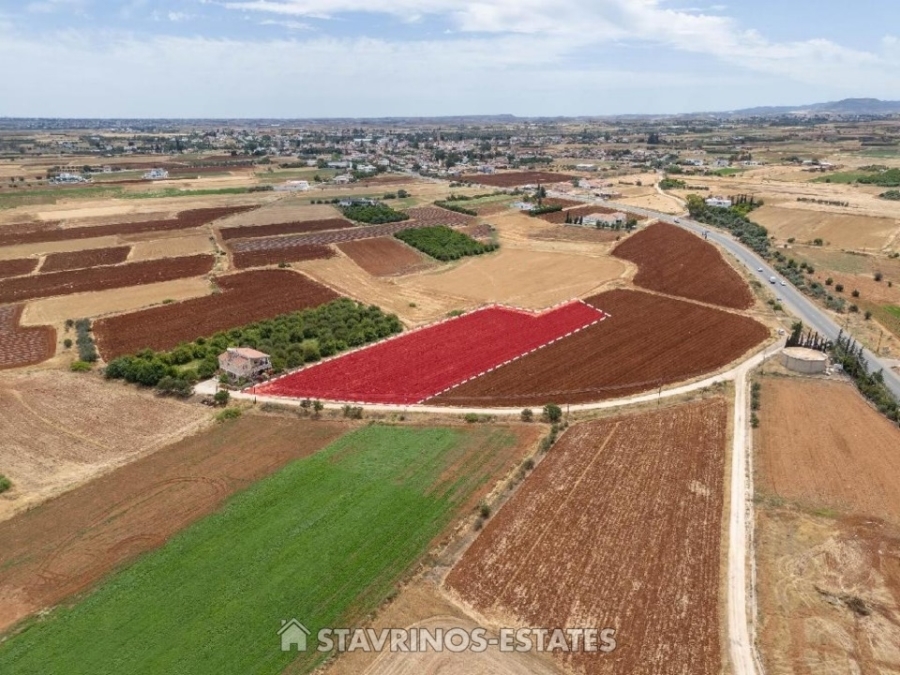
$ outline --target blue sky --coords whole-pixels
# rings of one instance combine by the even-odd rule
[[[0,58],[6,66],[0,94],[0,116],[127,117],[356,117],[511,113],[519,115],[589,115],[726,110],[759,105],[799,104],[859,96],[900,99],[900,4],[883,0],[858,0],[850,5],[832,0],[758,0],[722,3],[687,0],[208,0],[110,2],[106,0],[0,0]]]

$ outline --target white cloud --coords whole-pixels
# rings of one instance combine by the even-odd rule
[[[43,0],[29,3],[24,7],[29,13],[48,14],[67,9],[81,13],[86,5],[86,0]]]
[[[292,31],[307,31],[314,30],[314,27],[308,23],[290,19],[281,20],[273,19],[268,19],[266,20],[259,21],[259,24],[265,26],[280,26]]]
[[[194,16],[186,12],[174,11],[168,11],[167,16],[168,20],[172,22],[180,22],[188,20]]]

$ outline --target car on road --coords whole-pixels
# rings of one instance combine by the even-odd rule
[[[775,284],[777,280],[775,276],[771,276],[769,280],[771,282],[769,283]]]
[[[763,272],[763,267],[758,267],[758,272]]]
[[[680,223],[680,219],[674,217],[673,222],[677,224]]]
[[[781,286],[787,286],[786,281],[782,280],[780,282]]]

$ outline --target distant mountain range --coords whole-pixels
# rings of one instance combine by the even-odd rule
[[[876,116],[896,114],[900,114],[900,101],[885,101],[873,98],[850,98],[837,101],[798,106],[780,106],[758,107],[732,111],[728,114],[744,117],[748,116],[771,117],[786,115],[849,115]]]

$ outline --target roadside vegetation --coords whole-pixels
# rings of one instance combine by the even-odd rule
[[[273,319],[246,325],[180,345],[171,351],[159,352],[147,349],[133,355],[120,357],[110,362],[105,369],[105,376],[110,379],[121,379],[146,386],[160,387],[161,393],[181,395],[185,386],[210,377],[218,370],[217,357],[229,347],[250,347],[269,354],[276,373],[327,357],[348,349],[372,342],[402,331],[402,325],[396,316],[386,314],[377,306],[366,306],[345,298],[341,298],[325,305],[279,316]]]
[[[831,347],[831,354],[834,361],[842,365],[844,372],[851,377],[859,390],[865,397],[873,403],[880,412],[894,422],[900,422],[900,407],[896,398],[885,384],[882,371],[870,372],[867,360],[863,357],[863,347],[855,342],[852,338],[841,331],[836,341]]]
[[[11,481],[4,475],[0,474],[0,494],[1,494],[11,489],[12,485]]]
[[[462,257],[478,255],[496,250],[499,246],[494,243],[482,243],[463,233],[446,226],[436,226],[410,229],[395,233],[395,237],[432,257],[442,261],[456,260]]]
[[[766,258],[771,257],[770,244],[766,228],[750,220],[746,215],[760,203],[737,205],[727,209],[707,206],[703,198],[693,194],[687,196],[687,205],[691,218],[700,222],[729,231],[742,243],[750,249]]]

